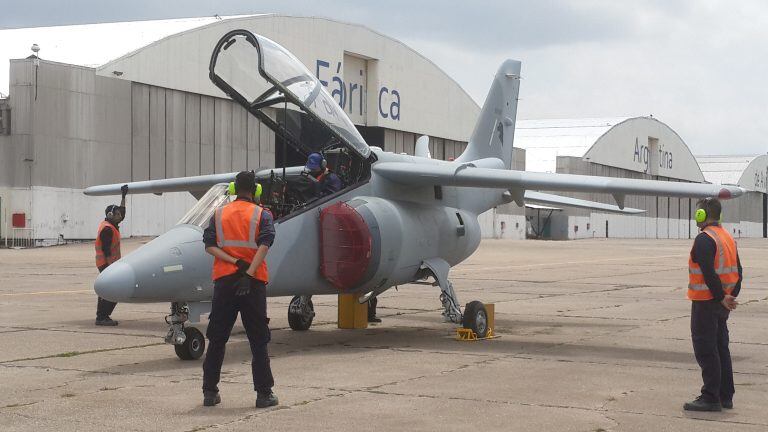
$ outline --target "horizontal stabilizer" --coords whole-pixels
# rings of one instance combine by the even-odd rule
[[[533,203],[547,205],[555,205],[571,207],[594,210],[598,210],[604,212],[623,214],[627,215],[644,213],[645,210],[626,207],[622,209],[615,205],[567,197],[532,191],[526,191],[524,197],[526,203]]]
[[[405,185],[422,186],[436,185],[466,187],[509,189],[543,191],[608,193],[618,195],[642,195],[698,198],[713,197],[728,199],[740,196],[746,191],[738,186],[662,181],[552,173],[545,173],[475,167],[472,163],[437,164],[415,164],[404,162],[381,162],[372,167],[375,172],[393,182]]]

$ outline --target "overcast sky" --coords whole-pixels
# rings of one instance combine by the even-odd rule
[[[182,1],[31,0],[4,2],[0,27],[7,28],[270,12],[323,17],[358,23],[403,41],[436,63],[482,104],[496,68],[506,57],[523,61],[519,119],[548,118],[610,117],[651,114],[677,131],[695,154],[751,154],[768,152],[768,87],[765,82],[768,71],[768,0],[662,0],[494,1],[414,0],[362,1],[333,0],[315,1],[284,0],[276,1],[235,0],[221,1],[187,0]]]

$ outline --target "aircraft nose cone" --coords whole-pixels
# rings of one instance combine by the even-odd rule
[[[100,274],[95,281],[94,288],[95,292],[102,298],[115,302],[120,302],[125,301],[132,297],[136,286],[136,280],[135,273],[131,265],[118,261],[111,265]]]

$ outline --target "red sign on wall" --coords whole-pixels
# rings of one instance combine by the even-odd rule
[[[12,227],[15,228],[25,228],[26,224],[26,217],[25,213],[16,213],[12,214]]]

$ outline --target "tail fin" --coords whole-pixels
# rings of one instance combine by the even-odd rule
[[[415,156],[420,157],[431,159],[432,158],[429,147],[429,136],[423,135],[418,138],[415,144],[415,153],[414,151]]]
[[[513,144],[519,89],[521,62],[513,60],[506,60],[500,67],[496,73],[466,150],[457,160],[464,162],[485,158],[499,158],[503,161],[507,169],[511,168]]]

